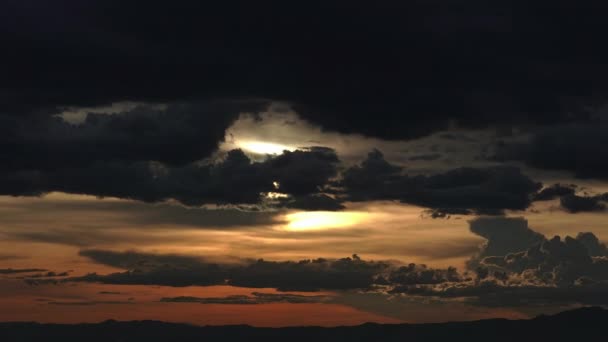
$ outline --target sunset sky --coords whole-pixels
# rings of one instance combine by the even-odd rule
[[[147,319],[208,325],[245,324],[257,326],[354,325],[363,323],[438,322],[495,318],[525,318],[587,305],[608,306],[608,67],[606,51],[600,49],[606,24],[598,2],[537,1],[523,6],[509,1],[327,1],[320,5],[267,1],[227,1],[213,5],[200,1],[53,1],[21,0],[0,4],[0,210],[0,320],[72,323]]]

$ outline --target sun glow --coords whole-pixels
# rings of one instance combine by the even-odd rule
[[[260,154],[281,154],[284,150],[292,151],[296,149],[292,147],[285,145],[275,143],[256,141],[247,141],[238,143],[239,147],[249,152]]]
[[[359,212],[341,212],[319,211],[313,212],[299,212],[286,215],[288,223],[286,227],[287,230],[296,231],[313,230],[350,227],[362,221],[365,217],[367,213]]]

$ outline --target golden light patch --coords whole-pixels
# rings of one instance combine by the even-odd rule
[[[288,194],[276,192],[269,192],[265,194],[268,199],[275,199],[288,198],[289,196]]]
[[[284,153],[282,152],[286,150],[291,151],[296,150],[293,147],[281,144],[267,142],[257,141],[246,141],[242,142],[239,142],[238,145],[241,148],[246,151],[259,154],[271,154],[271,155]]]
[[[285,229],[295,231],[314,230],[350,227],[364,220],[367,214],[363,212],[341,212],[319,211],[313,212],[299,212],[286,215],[288,223]]]

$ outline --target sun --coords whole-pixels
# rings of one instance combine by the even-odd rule
[[[287,145],[275,143],[266,142],[258,141],[245,141],[238,143],[238,146],[246,151],[258,154],[268,154],[272,155],[284,153],[285,150],[292,151],[296,149],[292,147]]]
[[[316,211],[312,212],[298,212],[285,215],[288,222],[286,229],[292,231],[299,231],[314,230],[338,228],[350,227],[360,222],[365,218],[366,214],[362,212],[342,212],[320,211]]]

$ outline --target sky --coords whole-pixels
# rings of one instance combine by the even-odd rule
[[[502,318],[527,318],[582,306],[608,306],[608,176],[608,100],[606,52],[600,48],[605,24],[599,2],[540,1],[529,3],[436,0],[399,2],[326,1],[321,4],[231,1],[214,4],[190,1],[20,1],[0,4],[3,76],[0,80],[0,321],[29,321],[69,323],[148,319],[204,325],[250,324],[255,326],[352,325],[367,323],[420,323]]]

